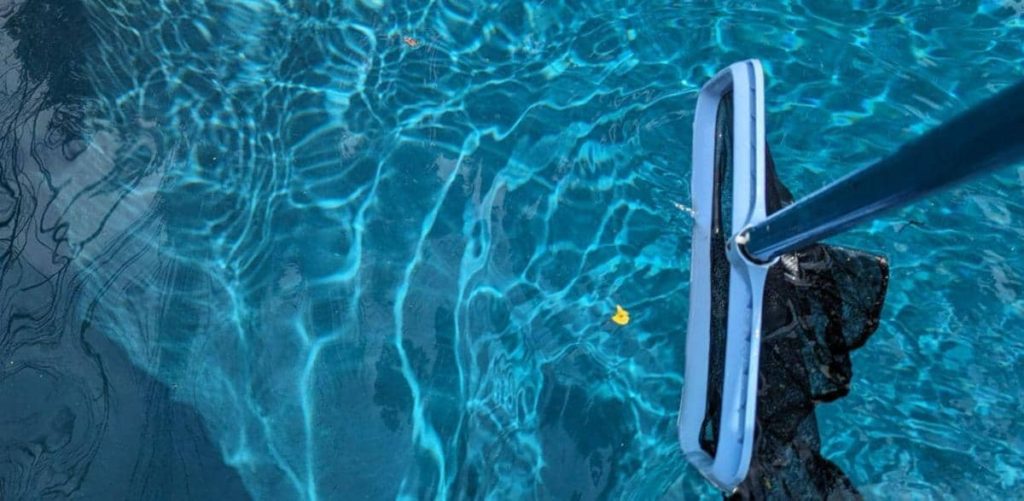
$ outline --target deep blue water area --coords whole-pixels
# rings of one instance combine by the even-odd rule
[[[0,458],[0,499],[383,499],[396,498],[677,499],[716,495],[682,457],[676,439],[689,289],[691,124],[697,90],[715,71],[752,56],[763,61],[767,84],[768,138],[780,175],[798,196],[886,155],[905,142],[1024,76],[1024,17],[1003,1],[925,0],[458,1],[168,0],[0,0]],[[1012,167],[852,230],[834,242],[885,254],[893,270],[880,330],[855,355],[851,395],[818,410],[824,450],[868,497],[983,498],[1014,496],[1024,484],[1024,204],[1024,167]],[[617,303],[631,312],[627,326],[611,322]]]

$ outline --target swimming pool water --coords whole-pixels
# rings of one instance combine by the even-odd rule
[[[497,498],[687,498],[715,495],[678,452],[675,428],[682,380],[689,270],[689,162],[692,113],[697,89],[718,70],[739,59],[757,56],[766,67],[769,142],[781,176],[798,197],[876,158],[1023,76],[1024,19],[999,1],[648,1],[415,2],[266,0],[125,2],[17,0],[4,9],[3,173],[1,394],[14,410],[1,424],[0,492],[10,496],[251,497],[260,499]],[[855,356],[852,394],[818,409],[824,450],[869,497],[983,498],[1012,495],[1024,485],[1024,292],[1023,167],[1014,167],[915,205],[834,240],[888,256],[893,271],[881,328]],[[609,321],[618,303],[631,312],[625,327]]]

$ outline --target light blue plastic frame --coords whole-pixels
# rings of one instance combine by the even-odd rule
[[[763,72],[759,61],[751,59],[732,64],[705,84],[698,97],[693,132],[692,179],[691,185],[694,216],[691,258],[690,307],[688,321],[684,385],[678,429],[680,443],[686,457],[708,480],[726,492],[732,492],[746,477],[753,452],[763,294],[766,274],[771,264],[753,263],[736,250],[735,237],[745,229],[765,219],[765,144]],[[715,132],[717,109],[722,98],[730,89],[733,95],[732,220],[727,255],[730,266],[730,284],[721,416],[716,453],[713,457],[701,448],[699,439],[706,408],[709,379],[711,291],[711,254],[710,250],[713,208]]]

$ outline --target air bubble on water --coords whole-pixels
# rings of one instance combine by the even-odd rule
[[[691,208],[683,204],[676,202],[672,202],[675,207],[681,211],[685,212],[692,218],[696,217],[695,211]]]

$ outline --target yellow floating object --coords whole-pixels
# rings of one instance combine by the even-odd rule
[[[616,305],[616,312],[611,318],[612,321],[619,325],[625,325],[629,323],[630,319],[628,311],[624,309],[619,305]]]

